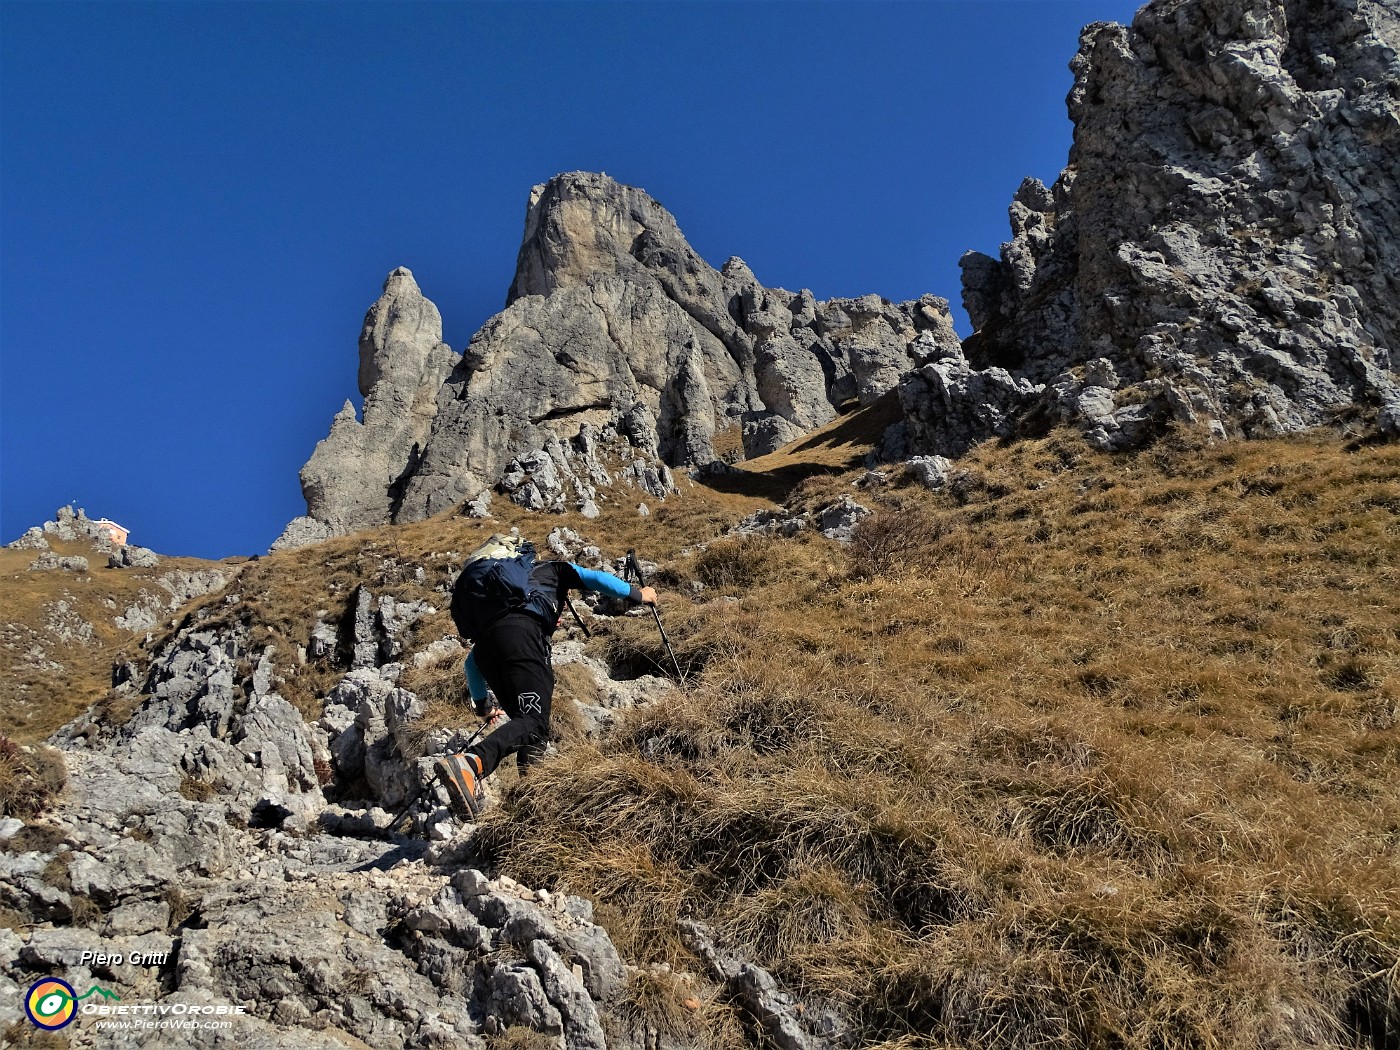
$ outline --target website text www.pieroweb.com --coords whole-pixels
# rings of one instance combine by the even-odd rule
[[[48,977],[35,982],[28,990],[24,1004],[28,1019],[35,1027],[47,1031],[59,1031],[78,1022],[82,1027],[98,1031],[206,1031],[231,1029],[238,1018],[246,1015],[246,1008],[242,1004],[180,1001],[168,999],[156,1002],[125,1000],[114,990],[94,984],[80,992],[72,985],[60,978]]]

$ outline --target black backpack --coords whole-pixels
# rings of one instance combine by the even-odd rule
[[[553,600],[543,589],[532,583],[530,577],[535,565],[535,549],[529,541],[519,537],[495,534],[469,556],[454,585],[450,608],[452,618],[462,636],[474,642],[493,624],[507,613],[519,610],[533,613],[552,626],[558,615]]]

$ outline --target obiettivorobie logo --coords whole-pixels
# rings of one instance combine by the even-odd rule
[[[25,1000],[25,1007],[28,1018],[36,1027],[49,1031],[55,1031],[65,1027],[73,1021],[77,1013],[77,1003],[96,994],[107,1000],[121,998],[117,993],[99,986],[93,986],[79,996],[70,984],[58,978],[44,978],[30,987]]]

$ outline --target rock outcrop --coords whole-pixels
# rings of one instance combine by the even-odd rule
[[[481,1047],[497,1035],[570,1050],[657,1046],[622,1004],[630,973],[588,900],[489,877],[473,867],[473,829],[454,820],[431,773],[431,755],[463,750],[470,728],[423,724],[426,703],[400,683],[401,660],[420,666],[424,658],[460,667],[460,648],[419,638],[416,624],[433,610],[424,600],[400,601],[361,586],[334,629],[321,615],[310,632],[325,642],[310,658],[344,672],[311,722],[279,692],[300,652],[280,653],[243,618],[216,608],[200,610],[154,654],[148,670],[125,673],[113,692],[135,712],[119,725],[94,708],[52,737],[67,773],[61,799],[47,815],[0,821],[0,906],[23,913],[30,923],[20,936],[0,927],[0,1026],[22,1020],[20,992],[42,976],[57,976],[83,989],[99,983],[142,1011],[187,1013],[195,1006],[238,1011],[231,1028],[207,1032],[207,1045],[275,1047]],[[606,728],[615,709],[654,699],[669,686],[649,676],[618,682],[576,642],[560,641],[557,658],[598,679],[597,703],[579,704],[591,733]],[[167,1032],[137,1028],[113,1036],[115,1046],[166,1045]],[[416,835],[393,834],[390,808],[412,817]],[[76,1045],[92,1045],[91,1017],[74,1029]],[[719,988],[694,975],[679,975],[703,995]],[[550,543],[580,545],[580,537],[559,530]]]
[[[766,288],[737,257],[716,271],[689,247],[672,216],[645,192],[587,172],[562,175],[533,190],[508,305],[479,331],[459,359],[441,344],[437,314],[400,269],[367,320],[360,353],[365,422],[347,405],[302,474],[309,510],[278,542],[285,547],[381,522],[415,520],[457,505],[486,516],[492,490],[532,509],[595,511],[619,482],[660,498],[673,484],[664,468],[766,453],[829,421],[846,401],[867,403],[897,386],[905,419],[884,438],[880,456],[957,455],[978,442],[1067,421],[1104,450],[1140,445],[1177,420],[1223,435],[1277,435],[1348,415],[1400,434],[1400,385],[1394,348],[1400,331],[1400,14],[1377,0],[1341,0],[1322,6],[1297,0],[1155,0],[1127,27],[1098,22],[1084,30],[1068,103],[1076,134],[1068,166],[1051,188],[1028,178],[1010,205],[1012,236],[997,259],[971,252],[963,260],[965,302],[976,332],[960,346],[940,298],[893,304],[876,296],[818,301],[808,292]]]
[[[997,260],[974,252],[963,257],[964,301],[976,331],[965,343],[967,361],[926,365],[901,386],[911,449],[949,454],[1014,427],[1018,414],[1078,423],[1093,443],[1108,449],[1139,443],[1172,419],[1206,426],[1220,435],[1267,435],[1307,428],[1358,406],[1384,429],[1400,433],[1396,351],[1400,325],[1400,14],[1376,0],[1159,0],[1142,8],[1130,28],[1099,22],[1083,30],[1068,106],[1076,132],[1068,166],[1052,188],[1027,179],[1010,206],[1012,237]]]
[[[807,512],[790,510],[783,508],[759,510],[745,517],[727,531],[727,535],[746,537],[764,535],[790,538],[807,529],[812,529],[829,539],[844,543],[850,543],[855,526],[874,512],[847,495],[840,499]]]
[[[358,419],[353,404],[348,400],[333,421],[329,435],[319,443],[301,472],[302,490],[308,504],[308,516],[323,527],[319,529],[300,518],[288,527],[279,546],[296,546],[302,542],[346,533],[395,520],[406,480],[416,470],[438,409],[438,392],[460,358],[442,340],[442,318],[436,306],[423,296],[409,269],[399,267],[387,277],[382,295],[366,314],[359,341],[359,390],[364,399],[363,419]]]
[[[230,578],[223,570],[210,568],[203,570],[172,570],[150,580],[159,590],[142,587],[137,597],[113,622],[119,627],[132,632],[149,630],[164,618],[190,601],[222,589],[228,584]]]
[[[945,300],[930,296],[897,305],[875,296],[819,301],[809,292],[766,288],[737,257],[717,271],[690,248],[672,216],[646,193],[601,175],[571,172],[533,189],[527,211],[525,233],[506,307],[477,332],[460,359],[441,343],[440,317],[405,269],[396,270],[366,320],[360,348],[364,421],[348,402],[301,473],[309,513],[291,524],[275,546],[289,547],[384,522],[417,520],[469,501],[484,515],[483,495],[494,489],[528,508],[591,512],[620,483],[659,499],[673,487],[667,466],[708,464],[722,452],[762,455],[834,417],[837,407],[854,398],[865,404],[891,389],[911,363],[915,339],[943,347],[957,346]]]
[[[121,550],[121,545],[112,543],[111,535],[105,523],[89,519],[84,509],[66,505],[58,509],[53,520],[46,521],[40,526],[31,527],[18,539],[6,545],[7,550],[49,550],[50,539],[63,542],[87,541],[104,553]]]
[[[80,556],[60,557],[50,552],[45,552],[28,565],[28,571],[60,570],[76,573],[87,573],[89,568],[89,559]]]
[[[713,930],[703,923],[692,920],[681,920],[680,929],[683,940],[701,959],[735,1004],[748,1017],[762,1042],[784,1050],[826,1050],[855,1045],[859,1033],[839,1008],[813,997],[802,1003],[780,987],[770,972],[742,957],[741,953],[720,944]]]

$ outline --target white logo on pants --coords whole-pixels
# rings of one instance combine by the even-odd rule
[[[533,692],[526,692],[518,695],[517,700],[518,705],[523,713],[532,713],[537,714],[541,712],[540,694]]]

